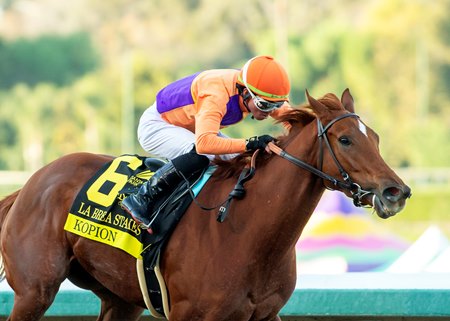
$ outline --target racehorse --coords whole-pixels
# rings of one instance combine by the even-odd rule
[[[221,224],[216,221],[217,211],[201,209],[196,203],[192,203],[171,236],[161,259],[161,268],[170,297],[170,312],[168,316],[170,321],[193,320],[280,320],[278,313],[288,300],[296,284],[295,245],[326,187],[341,191],[352,198],[356,206],[372,206],[380,218],[387,218],[401,211],[412,191],[380,157],[377,134],[362,122],[354,112],[353,98],[347,88],[340,99],[331,93],[317,100],[306,93],[308,103],[295,109],[280,120],[290,127],[288,134],[278,138],[277,146],[271,145],[272,153],[260,153],[257,158],[254,177],[246,183],[246,194],[244,199],[232,201],[226,220]],[[79,287],[93,291],[101,300],[101,309],[98,320],[137,320],[146,306],[139,287],[134,258],[121,250],[66,232],[63,228],[69,210],[78,192],[89,178],[112,157],[87,153],[76,153],[61,157],[34,173],[22,189],[3,199],[0,203],[1,250],[6,278],[15,293],[14,305],[8,321],[39,320],[53,301],[61,283],[67,278]],[[204,205],[218,204],[225,199],[236,182],[236,178],[249,157],[244,154],[229,162],[221,164],[198,196],[197,202]]]

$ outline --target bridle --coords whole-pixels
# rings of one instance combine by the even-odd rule
[[[372,207],[372,205],[366,205],[362,204],[362,198],[373,193],[362,189],[360,185],[352,181],[350,177],[338,160],[329,142],[327,132],[332,125],[341,120],[349,117],[360,118],[356,113],[347,113],[337,117],[324,126],[321,121],[317,118],[319,145],[319,169],[293,156],[270,141],[268,144],[269,149],[277,155],[327,181],[331,182],[335,187],[343,189],[349,190],[352,196],[354,205],[358,207]],[[199,203],[196,199],[189,185],[189,181],[185,178],[188,190],[194,202],[201,208],[205,210],[211,210],[219,208],[219,212],[217,215],[217,221],[223,222],[227,216],[232,199],[242,199],[245,195],[244,184],[253,177],[256,168],[255,164],[259,149],[252,154],[250,166],[246,166],[243,170],[235,186],[228,196],[226,200],[215,206],[211,207],[207,207]],[[323,160],[324,141],[326,146],[341,174],[343,181],[336,178],[322,171]],[[328,187],[324,184],[325,188],[332,189]]]
[[[293,156],[276,145],[272,142],[268,143],[269,149],[276,154],[294,164],[310,172],[319,177],[332,183],[333,186],[350,191],[352,196],[354,205],[358,207],[362,207],[367,205],[362,204],[362,198],[373,193],[362,189],[360,185],[352,181],[352,180],[348,174],[344,169],[338,160],[329,142],[327,132],[331,127],[333,125],[339,121],[348,117],[359,118],[358,114],[352,113],[346,113],[335,118],[325,126],[322,123],[318,117],[317,121],[319,144],[319,169]],[[324,147],[324,142],[335,163],[338,168],[343,180],[340,180],[322,171]],[[325,188],[330,189],[325,185],[324,183]]]

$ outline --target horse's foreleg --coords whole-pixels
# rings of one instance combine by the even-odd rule
[[[134,321],[138,320],[142,313],[144,309],[138,306],[126,302],[105,288],[104,290],[93,291],[101,300],[101,309],[100,314],[97,321]]]

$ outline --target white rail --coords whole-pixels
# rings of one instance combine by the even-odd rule
[[[399,169],[396,169],[396,173],[409,185],[413,187],[425,188],[428,187],[439,187],[450,188],[450,168],[403,168]]]
[[[23,185],[29,178],[32,174],[31,172],[21,171],[0,171],[0,185],[6,186],[19,185]]]

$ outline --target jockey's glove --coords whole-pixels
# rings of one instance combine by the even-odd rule
[[[259,136],[255,136],[250,138],[246,140],[246,150],[249,151],[254,151],[258,149],[265,149],[265,148],[269,142],[275,141],[276,139],[269,135],[263,135]]]

